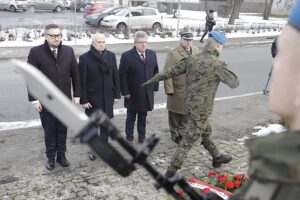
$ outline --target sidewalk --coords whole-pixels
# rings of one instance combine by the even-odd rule
[[[253,37],[231,38],[228,39],[228,44],[224,47],[237,46],[249,45],[264,44],[270,44],[274,41],[274,36],[262,36],[258,37]],[[24,47],[0,47],[0,60],[7,60],[13,58],[26,59],[29,53],[31,46],[26,46]],[[149,48],[154,50],[157,52],[165,52],[171,49],[176,47],[178,44],[179,38],[178,41],[151,42],[148,44]],[[107,47],[108,49],[118,55],[122,54],[124,51],[129,49],[133,47],[133,43],[124,43],[120,44],[108,44]],[[90,48],[90,43],[86,45],[79,45],[73,46],[73,48],[77,57],[85,52]],[[200,47],[203,47],[205,44],[200,43],[199,40],[194,40],[193,45]]]
[[[131,174],[128,178],[123,178],[119,176],[107,166],[98,158],[93,162],[89,160],[87,154],[90,151],[87,145],[71,142],[73,135],[71,132],[68,138],[68,149],[67,156],[71,164],[69,168],[61,168],[58,164],[53,172],[46,171],[44,167],[46,161],[44,151],[44,146],[43,133],[41,127],[25,129],[0,132],[0,199],[12,199],[16,200],[27,199],[82,199],[87,200],[98,199],[113,200],[117,199],[128,200],[140,199],[147,200],[166,200],[167,194],[162,190],[158,191],[154,188],[152,179],[143,168],[137,165],[137,170]],[[277,122],[278,118],[267,109],[267,97],[261,94],[252,96],[216,101],[214,111],[210,121],[213,128],[213,136],[222,151],[233,155],[233,161],[227,165],[223,165],[220,171],[224,171],[232,173],[246,173],[248,165],[248,154],[247,149],[244,144],[240,144],[236,139],[246,136],[251,137],[252,128],[257,125],[265,125],[269,123]],[[153,164],[161,173],[165,172],[171,156],[175,150],[176,146],[169,138],[169,132],[167,120],[167,113],[166,109],[160,109],[149,113],[147,124],[147,135],[154,133],[160,136],[160,140],[149,158],[149,162]],[[212,170],[211,163],[211,158],[198,141],[194,148],[190,152],[188,158],[185,162],[180,173],[188,177],[200,178],[206,175],[208,171]],[[120,130],[124,130],[125,119],[125,115],[119,115],[113,120]]]

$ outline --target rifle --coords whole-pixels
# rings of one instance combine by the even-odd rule
[[[154,185],[158,189],[162,188],[175,199],[180,200],[186,199],[180,196],[173,187],[177,186],[185,191],[191,200],[221,200],[223,199],[216,194],[211,192],[206,195],[195,192],[185,179],[180,175],[176,175],[169,179],[157,171],[151,164],[147,162],[147,158],[157,144],[159,140],[155,135],[144,141],[140,149],[135,148],[122,137],[119,131],[102,110],[99,110],[92,114],[90,118],[73,104],[69,100],[47,77],[36,68],[25,62],[17,60],[12,60],[12,62],[22,73],[26,80],[28,89],[31,94],[41,101],[42,104],[56,117],[70,129],[75,132],[75,138],[88,145],[113,169],[120,175],[124,177],[128,176],[136,169],[135,164],[141,165],[153,178],[156,181]],[[108,135],[111,139],[119,143],[129,154],[132,158],[126,158],[114,147],[110,144],[103,141],[97,136],[97,131],[99,125]]]

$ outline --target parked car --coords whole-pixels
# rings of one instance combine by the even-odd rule
[[[33,13],[34,12],[37,10],[51,10],[56,12],[60,12],[65,9],[65,7],[63,1],[55,0],[29,0],[28,5],[29,11]]]
[[[143,7],[149,7],[157,9],[159,12],[167,12],[167,5],[162,3],[154,2],[150,2],[148,1],[142,4]]]
[[[102,13],[97,13],[89,15],[85,18],[85,23],[92,26],[100,26],[101,22],[102,21],[104,17],[111,15],[113,15],[122,10],[123,9],[125,8],[123,7],[113,7],[105,9]]]
[[[132,7],[131,10],[131,28],[134,29],[148,29],[161,30],[162,26],[162,17],[158,11],[159,10],[151,8],[143,7]],[[114,15],[107,16],[102,20],[101,25],[103,27],[114,29],[122,30],[126,29],[129,25],[129,8],[125,8]]]
[[[85,8],[85,11],[83,17],[85,17],[92,14],[99,13],[104,12],[102,11],[108,8],[115,7],[119,6],[119,5],[108,3],[96,3],[91,6]]]
[[[14,12],[15,12],[19,10],[26,11],[28,3],[28,1],[26,0],[0,0],[0,10],[10,10]]]
[[[70,9],[71,4],[71,0],[63,0],[64,7],[67,9]]]
[[[88,2],[88,0],[76,0],[76,11],[79,12],[84,12],[85,8],[85,7],[90,6],[94,5],[93,4]],[[73,10],[75,10],[75,0],[72,0],[70,5],[70,9]]]

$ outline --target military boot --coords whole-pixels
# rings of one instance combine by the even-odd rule
[[[176,173],[176,171],[171,171],[167,170],[165,174],[165,177],[170,178],[172,178]]]
[[[213,158],[212,166],[215,168],[217,168],[221,167],[222,164],[226,164],[230,162],[232,159],[233,158],[229,155],[220,155],[220,156]]]
[[[180,143],[182,139],[182,136],[180,135],[178,136],[171,136],[172,141],[177,144],[181,144]]]

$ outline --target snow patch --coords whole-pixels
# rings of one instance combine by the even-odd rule
[[[283,132],[287,130],[286,128],[279,124],[271,124],[267,127],[260,126],[256,126],[252,129],[254,129],[259,131],[255,132],[250,133],[255,136],[264,136],[268,135],[272,133],[276,133],[277,134]]]

